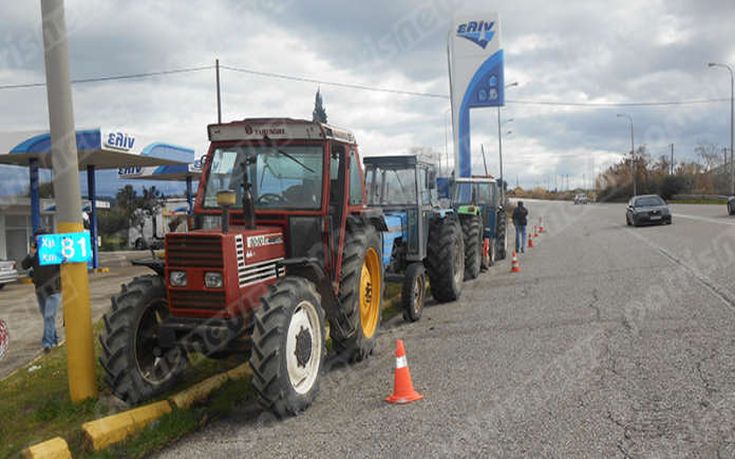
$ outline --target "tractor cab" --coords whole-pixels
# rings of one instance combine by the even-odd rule
[[[424,260],[426,253],[426,242],[428,238],[428,223],[438,203],[436,192],[436,173],[434,165],[420,160],[414,155],[396,155],[393,156],[368,157],[364,159],[368,205],[372,207],[382,209],[389,229],[384,235],[384,247],[383,260],[389,272],[401,270],[396,266],[391,266],[391,262],[399,264]],[[390,257],[395,243],[406,245],[405,260]]]

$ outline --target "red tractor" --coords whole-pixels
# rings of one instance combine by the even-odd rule
[[[252,383],[263,407],[281,416],[306,410],[317,394],[319,377],[326,354],[326,323],[337,355],[349,362],[364,359],[372,352],[381,316],[383,280],[381,231],[387,230],[381,210],[367,207],[363,173],[354,136],[348,131],[317,122],[288,119],[250,119],[208,126],[210,145],[195,203],[196,230],[184,233],[168,233],[165,240],[165,260],[145,261],[157,274],[136,278],[112,298],[112,307],[104,317],[105,329],[100,338],[103,350],[101,362],[114,395],[132,404],[151,398],[171,387],[186,366],[188,352],[197,351],[214,358],[248,354],[253,373]]]

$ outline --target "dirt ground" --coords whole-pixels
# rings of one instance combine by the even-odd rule
[[[0,317],[7,325],[9,336],[8,352],[0,361],[0,379],[5,377],[34,358],[42,352],[41,339],[43,332],[43,321],[39,311],[32,284],[8,284],[0,293]],[[93,321],[99,320],[110,305],[110,297],[120,289],[120,285],[126,283],[135,276],[151,272],[148,268],[131,266],[130,259],[150,256],[149,252],[117,252],[100,254],[100,265],[111,270],[107,273],[89,273],[92,314]],[[60,340],[64,340],[63,311],[60,307],[57,317],[57,330]]]

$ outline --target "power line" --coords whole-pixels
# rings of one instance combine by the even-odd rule
[[[304,82],[314,83],[327,86],[332,86],[363,90],[377,92],[381,92],[421,97],[449,99],[449,96],[443,94],[429,93],[370,86],[366,85],[340,82],[329,81],[312,78],[282,74],[258,71],[249,69],[226,66],[222,65],[222,69],[259,76]]]
[[[95,77],[71,80],[72,84],[80,84],[109,81],[146,78],[165,75],[189,73],[212,69],[215,67],[211,65],[209,66],[193,67],[149,72]],[[47,83],[26,83],[20,84],[0,85],[0,90],[29,88],[40,87],[45,87]]]
[[[435,98],[448,100],[449,96],[445,94],[422,92],[342,82],[323,80],[316,78],[261,71],[239,67],[221,65],[220,68],[230,71],[264,77],[319,84],[329,86],[418,97]],[[567,107],[588,107],[592,108],[609,107],[641,107],[698,105],[714,103],[728,102],[729,98],[714,98],[710,99],[700,99],[673,101],[610,102],[568,102],[516,99],[505,100],[508,105],[529,105]],[[188,73],[214,69],[214,65],[138,73],[107,76],[103,76],[72,80],[72,84],[81,84],[120,80],[147,78],[165,75]],[[25,83],[21,84],[0,85],[0,90],[18,89],[40,87],[44,87],[46,83]]]

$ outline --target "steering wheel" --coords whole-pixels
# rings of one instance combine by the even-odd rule
[[[265,193],[257,198],[256,203],[262,204],[275,203],[281,203],[285,201],[282,196],[278,194],[272,193]]]

